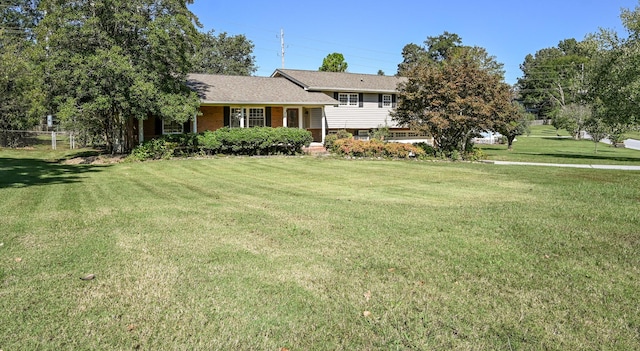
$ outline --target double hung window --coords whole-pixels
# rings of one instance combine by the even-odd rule
[[[356,93],[339,93],[338,95],[338,99],[340,103],[341,106],[357,106],[359,105],[358,94]]]
[[[230,128],[238,128],[242,126],[249,127],[262,127],[266,125],[265,120],[265,108],[230,108]],[[243,120],[246,122],[241,124],[241,120]]]

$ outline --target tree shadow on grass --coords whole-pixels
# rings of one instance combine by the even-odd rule
[[[547,136],[543,137],[540,137],[540,139],[544,140],[563,141],[577,141],[577,140],[569,136]]]
[[[67,158],[55,161],[32,158],[12,158],[0,157],[0,188],[15,188],[32,186],[71,183],[78,182],[83,179],[85,174],[102,171],[110,165],[105,165],[67,164],[63,163]],[[72,155],[75,157],[82,157],[82,155]]]

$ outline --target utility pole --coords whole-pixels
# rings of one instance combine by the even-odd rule
[[[285,50],[284,35],[284,31],[281,27],[280,37],[281,41],[281,51],[282,69],[286,68],[285,67]]]

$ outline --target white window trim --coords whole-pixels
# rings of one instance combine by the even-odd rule
[[[162,133],[163,135],[176,134],[183,134],[184,132],[184,124],[178,123],[174,121],[171,121],[171,123],[177,123],[180,127],[180,131],[166,131],[165,125],[166,121],[164,120],[162,120]]]
[[[251,125],[252,124],[251,122],[260,119],[253,116],[252,115],[252,110],[261,111],[261,118],[262,122],[260,126],[259,124],[258,127],[262,127],[266,126],[266,111],[264,107],[249,107],[251,108],[247,108],[247,114],[246,112],[247,118],[247,127],[256,127]]]
[[[339,106],[352,107],[359,107],[359,94],[357,93],[338,93],[338,96]],[[344,104],[341,99],[344,95],[346,101]]]
[[[230,106],[230,118],[229,122],[230,128],[247,128],[252,127],[250,122],[252,121],[251,110],[261,110],[262,120],[262,127],[266,126],[266,107],[248,107]],[[233,124],[234,115],[238,112],[240,112],[240,117],[239,124]],[[257,120],[257,118],[253,118],[253,120]]]
[[[229,128],[242,128],[244,124],[243,121],[245,116],[244,109],[245,108],[239,107],[230,107],[229,120]],[[239,111],[241,117],[237,118],[235,117]],[[237,124],[233,122],[237,120]]]
[[[382,106],[385,107],[392,107],[392,95],[388,94],[384,94],[382,97]]]

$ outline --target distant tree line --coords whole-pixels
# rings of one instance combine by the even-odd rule
[[[581,131],[587,131],[596,142],[607,136],[614,142],[621,142],[624,138],[624,134],[640,125],[640,64],[640,7],[633,9],[623,9],[620,16],[626,32],[622,34],[603,29],[596,33],[588,34],[582,42],[572,39],[561,40],[556,47],[540,49],[533,55],[527,55],[521,66],[523,73],[516,86],[520,100],[526,108],[539,118],[549,120],[556,128],[568,130],[576,138],[581,138]]]

